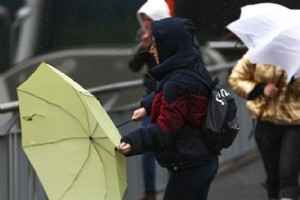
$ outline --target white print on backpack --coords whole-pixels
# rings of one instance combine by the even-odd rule
[[[205,125],[200,127],[200,131],[201,137],[204,143],[213,154],[220,155],[221,150],[225,148],[229,148],[233,143],[239,132],[239,121],[237,115],[237,106],[234,98],[224,89],[218,85],[219,81],[219,78],[211,79],[212,84],[209,84],[207,80],[199,74],[195,72],[185,69],[180,69],[173,72],[180,72],[197,78],[210,89],[210,92],[208,100],[208,110]],[[209,75],[208,71],[205,72]]]
[[[223,101],[219,98],[225,98],[230,95],[226,90],[222,89],[221,89],[219,93],[218,91],[218,94],[216,96],[216,101],[220,102],[222,105],[225,105],[224,101]]]

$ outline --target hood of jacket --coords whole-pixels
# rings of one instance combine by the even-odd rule
[[[143,4],[137,12],[137,18],[139,23],[142,29],[143,28],[144,30],[144,26],[140,15],[143,14],[145,14],[154,21],[157,20],[159,20],[170,17],[170,11],[168,6],[165,0],[147,0],[146,3]]]
[[[198,50],[194,46],[194,26],[191,20],[182,18],[170,17],[172,18],[167,18],[157,21],[153,21],[151,24],[151,30],[153,35],[155,39],[157,49],[160,63],[156,67],[152,68],[149,72],[156,80],[159,80],[167,74],[176,69],[183,68],[195,70],[199,70],[200,66],[199,62],[200,56]]]

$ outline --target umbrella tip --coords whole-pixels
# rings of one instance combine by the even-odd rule
[[[92,141],[93,139],[90,135],[89,139]]]

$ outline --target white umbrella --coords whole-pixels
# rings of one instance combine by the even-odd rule
[[[285,70],[288,76],[286,81],[289,82],[294,75],[300,72],[300,10],[292,10],[280,5],[272,3],[261,3],[259,4],[249,5],[241,8],[241,15],[239,19],[229,24],[227,28],[240,38],[248,48],[248,53],[251,63],[261,63],[278,65]]]

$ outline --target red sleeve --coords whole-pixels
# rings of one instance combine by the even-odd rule
[[[157,120],[157,123],[161,130],[168,133],[175,134],[179,132],[183,127],[186,121],[187,117],[188,109],[188,105],[187,96],[185,95],[178,98],[171,103],[168,103],[168,102],[163,95],[161,104],[162,102],[160,109],[160,114]]]

